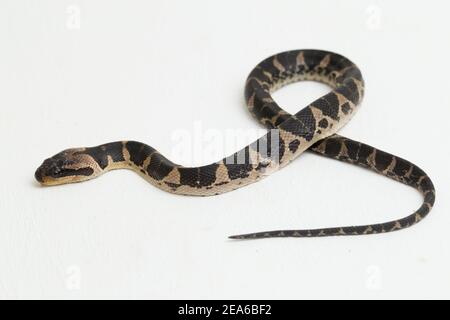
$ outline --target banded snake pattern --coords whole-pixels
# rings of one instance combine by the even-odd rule
[[[432,181],[422,169],[408,161],[360,142],[337,135],[337,131],[351,119],[364,95],[364,81],[358,67],[348,59],[336,53],[318,50],[294,50],[280,53],[265,59],[254,68],[248,77],[245,88],[245,98],[250,112],[270,130],[266,135],[239,151],[217,162],[199,167],[185,167],[174,163],[150,146],[137,141],[120,141],[89,148],[78,148],[65,150],[46,160],[36,171],[35,177],[44,186],[58,185],[89,180],[111,170],[126,168],[134,170],[155,186],[165,191],[181,195],[208,196],[221,194],[255,182],[285,166],[308,149],[317,154],[363,167],[417,189],[423,196],[423,203],[416,211],[400,219],[368,225],[349,226],[329,228],[269,231],[231,236],[232,239],[253,239],[277,237],[309,237],[375,234],[404,229],[420,221],[430,212],[435,200],[435,191]],[[318,81],[329,85],[333,90],[293,115],[282,109],[274,100],[271,95],[275,90],[290,83],[303,80]]]

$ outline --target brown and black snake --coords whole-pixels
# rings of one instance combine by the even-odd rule
[[[364,82],[359,68],[347,58],[335,53],[318,50],[293,50],[274,55],[264,60],[253,69],[248,77],[245,88],[245,98],[250,112],[262,123],[270,129],[266,135],[236,153],[217,162],[199,167],[186,167],[173,163],[153,148],[141,142],[131,141],[114,142],[90,148],[68,149],[44,161],[34,176],[43,185],[57,185],[88,180],[114,169],[128,168],[137,172],[158,188],[176,194],[202,196],[216,195],[233,190],[257,181],[288,164],[306,150],[328,157],[363,167],[413,187],[422,193],[424,200],[419,209],[404,218],[387,222],[368,225],[302,230],[287,230],[263,232],[232,236],[231,239],[251,239],[275,237],[308,237],[374,234],[404,229],[420,221],[430,212],[435,200],[435,190],[432,182],[426,173],[411,162],[362,143],[337,135],[337,131],[350,120],[362,99],[364,92]],[[311,80],[329,84],[333,90],[293,115],[282,109],[270,95],[273,91],[289,83],[303,80]]]

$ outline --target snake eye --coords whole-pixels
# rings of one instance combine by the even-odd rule
[[[57,177],[60,172],[61,171],[57,168],[52,168],[49,173],[50,173],[51,176],[56,177]]]
[[[64,172],[64,168],[62,165],[62,161],[61,164],[58,160],[58,162],[52,165],[48,170],[48,174],[53,177],[58,177]]]

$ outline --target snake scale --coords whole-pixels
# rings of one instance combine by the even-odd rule
[[[114,169],[128,168],[137,172],[158,188],[176,194],[202,196],[216,195],[233,190],[257,181],[288,164],[306,150],[328,157],[363,167],[417,189],[423,196],[423,204],[412,214],[398,220],[368,225],[302,230],[286,230],[262,232],[232,236],[231,239],[252,239],[276,237],[308,237],[374,234],[404,229],[422,220],[430,212],[435,200],[435,190],[432,182],[426,173],[411,162],[362,143],[337,135],[337,131],[350,120],[362,99],[364,92],[364,82],[359,68],[347,58],[335,53],[318,50],[293,50],[274,55],[264,60],[253,69],[248,77],[245,88],[245,98],[250,112],[263,124],[270,129],[266,135],[230,156],[214,163],[198,167],[186,167],[173,163],[152,147],[140,142],[132,141],[113,142],[90,148],[68,149],[44,161],[34,176],[43,185],[57,185],[88,180]],[[272,98],[271,93],[284,85],[300,80],[312,80],[328,84],[333,90],[293,115],[285,111]]]

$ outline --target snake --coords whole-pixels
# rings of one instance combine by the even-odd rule
[[[42,186],[53,186],[90,180],[114,169],[132,169],[157,188],[174,194],[194,196],[211,196],[231,191],[253,183],[281,169],[307,150],[316,154],[365,168],[414,188],[422,194],[423,202],[417,210],[403,218],[374,224],[310,229],[278,230],[234,235],[229,239],[255,239],[279,237],[312,237],[377,234],[404,229],[421,221],[431,210],[435,201],[435,189],[430,178],[421,168],[406,160],[363,143],[338,135],[337,131],[349,121],[357,110],[364,95],[364,81],[360,70],[357,65],[342,55],[328,51],[307,49],[281,52],[264,59],[250,72],[245,85],[245,100],[251,114],[268,129],[267,133],[249,145],[217,162],[197,167],[189,167],[176,164],[149,145],[136,141],[117,141],[93,147],[67,149],[46,160],[36,171],[35,177]],[[311,103],[295,114],[291,114],[280,107],[272,97],[274,91],[286,85],[298,81],[317,81],[330,86],[331,91]]]

